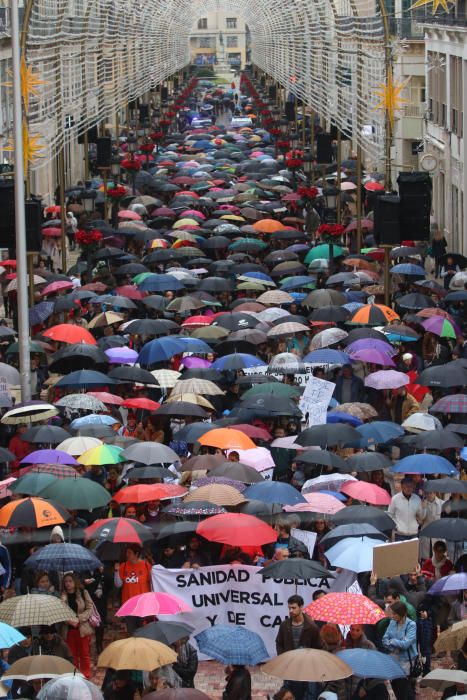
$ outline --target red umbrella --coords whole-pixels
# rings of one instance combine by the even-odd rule
[[[368,191],[384,191],[385,187],[381,183],[373,181],[369,181],[364,185],[364,189]]]
[[[43,229],[42,230],[42,235],[49,237],[61,237],[61,229],[56,227],[47,227]]]
[[[61,212],[61,206],[57,205],[51,205],[45,209],[45,213],[49,213],[60,214]]]
[[[152,540],[154,536],[151,530],[137,521],[127,518],[119,517],[121,518],[114,518],[98,519],[91,525],[84,530],[85,540],[99,539],[114,543],[133,543],[142,545],[146,541]]]
[[[210,541],[226,544],[239,547],[246,546],[255,546],[257,547],[277,541],[277,532],[269,525],[258,518],[250,515],[239,513],[226,513],[210,517],[199,523],[196,530],[197,534]]]
[[[385,617],[385,613],[378,605],[362,594],[343,592],[345,593],[329,593],[321,597],[306,607],[304,612],[316,620],[345,625],[356,624],[374,624]]]
[[[378,506],[390,505],[391,497],[386,490],[374,484],[358,480],[346,482],[341,488],[341,492],[355,499]]]
[[[254,425],[244,424],[237,424],[229,427],[238,430],[244,433],[249,437],[253,439],[261,439],[267,441],[272,440],[272,435],[265,429]]]
[[[123,403],[124,399],[119,396],[113,394],[108,392],[90,391],[86,393],[101,401],[106,404],[112,405],[116,405],[121,406]]]
[[[70,281],[60,280],[52,282],[42,289],[41,296],[46,296],[53,293],[57,293],[57,292],[65,289],[69,289],[73,287],[73,283]]]
[[[165,500],[185,495],[188,491],[183,487],[174,484],[139,484],[126,487],[117,492],[114,496],[114,500],[118,503],[142,503],[152,501]]]
[[[152,411],[157,410],[161,404],[157,402],[144,397],[140,398],[131,398],[124,401],[121,405],[126,408],[147,410]]]
[[[126,285],[121,287],[117,287],[115,291],[117,295],[126,297],[127,298],[135,300],[141,300],[147,295],[143,292],[142,292],[135,287],[131,285]]]
[[[44,336],[53,340],[70,344],[84,343],[86,344],[97,345],[97,342],[90,332],[84,328],[71,324],[58,324],[46,330],[43,334]]]

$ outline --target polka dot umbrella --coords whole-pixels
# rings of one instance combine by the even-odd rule
[[[304,612],[316,620],[345,625],[356,624],[374,624],[385,617],[385,613],[381,608],[363,594],[340,592],[342,593],[329,593],[321,597],[306,607]]]

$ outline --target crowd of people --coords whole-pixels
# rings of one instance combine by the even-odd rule
[[[377,172],[365,177],[366,214],[363,249],[356,249],[356,181],[352,158],[341,173],[344,225],[329,223],[322,196],[323,179],[312,189],[277,150],[277,138],[262,126],[253,84],[244,76],[240,90],[230,88],[227,102],[221,88],[193,83],[184,93],[176,122],[184,132],[168,131],[151,154],[128,155],[125,130],[114,145],[116,154],[138,164],[134,186],[110,182],[106,206],[85,214],[78,186],[67,203],[67,237],[81,252],[71,269],[59,272],[60,256],[51,253],[59,214],[55,206],[46,211],[43,240],[49,241],[34,280],[36,303],[30,310],[33,404],[14,403],[14,391],[2,392],[0,432],[4,481],[1,486],[0,621],[6,621],[4,606],[29,595],[47,596],[68,606],[69,616],[49,624],[14,623],[22,638],[2,652],[2,698],[49,698],[45,677],[9,677],[19,661],[39,654],[69,661],[88,681],[96,681],[96,668],[107,667],[101,690],[104,700],[220,697],[195,693],[201,648],[188,624],[169,635],[158,615],[116,614],[118,609],[153,591],[153,566],[184,570],[225,565],[233,567],[316,566],[318,581],[351,571],[354,595],[378,611],[379,621],[341,624],[312,612],[330,594],[324,586],[312,587],[308,599],[288,588],[287,611],[275,637],[277,656],[305,648],[337,655],[346,650],[377,651],[397,661],[400,675],[381,676],[368,658],[367,672],[334,679],[282,677],[270,694],[277,700],[343,700],[350,698],[413,700],[421,678],[439,666],[466,671],[465,568],[467,373],[465,257],[453,252],[435,224],[430,248],[407,240],[391,252],[391,306],[384,305],[383,253],[372,236],[372,194],[382,188]],[[165,641],[177,660],[151,668],[115,667],[97,660],[116,639],[127,637]],[[229,512],[270,524],[271,539],[259,545],[249,539],[233,545],[227,533],[214,540],[197,532],[209,519]],[[4,260],[1,280],[7,318],[0,327],[1,367],[15,374],[18,361],[15,324],[15,260]],[[215,657],[227,665],[223,700],[260,698],[247,665],[227,653]],[[382,576],[373,568],[371,552],[375,544],[417,542],[417,553],[396,564],[397,575]],[[41,556],[54,558],[70,542],[98,558],[94,566],[76,565],[74,556],[48,568]],[[214,104],[218,123],[200,129],[189,126],[197,107]],[[439,697],[447,698],[465,690],[448,672]],[[47,518],[58,509],[54,528],[30,511],[47,498]],[[228,121],[234,112],[252,118],[253,126],[231,129]],[[451,645],[443,641],[452,629],[460,629]],[[320,400],[311,390],[330,392]],[[303,533],[316,536],[311,547]],[[183,623],[183,613],[170,619]]]

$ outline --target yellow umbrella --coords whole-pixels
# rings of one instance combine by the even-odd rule
[[[231,486],[218,483],[215,483],[195,489],[184,498],[184,502],[201,501],[206,501],[221,506],[232,506],[239,505],[246,502],[245,498],[238,490]]]
[[[325,651],[305,648],[288,651],[265,663],[262,667],[262,672],[283,679],[306,682],[323,682],[347,678],[352,675],[351,667],[335,655]]]
[[[120,323],[125,320],[121,315],[111,311],[107,311],[99,314],[92,319],[88,324],[88,328],[95,328],[106,327],[115,323]]]
[[[115,670],[131,670],[150,671],[166,665],[174,663],[177,659],[177,655],[171,648],[164,644],[159,642],[144,638],[131,637],[124,639],[118,640],[112,643],[99,655],[97,665],[101,667],[111,668]]]
[[[245,218],[241,216],[232,214],[226,214],[228,215],[223,215],[219,218],[235,221],[241,221],[241,222],[245,221]]]
[[[195,404],[209,409],[210,410],[215,410],[215,408],[208,400],[203,397],[193,393],[181,393],[179,394],[171,395],[166,401],[166,403],[172,402],[183,401],[189,403]]]
[[[171,228],[176,229],[183,227],[184,226],[199,226],[199,221],[198,223],[195,219],[189,218],[183,218],[173,224]]]

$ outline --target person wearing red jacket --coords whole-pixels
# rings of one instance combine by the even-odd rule
[[[27,429],[27,425],[19,425],[15,434],[10,440],[7,448],[16,455],[16,462],[12,462],[10,466],[12,471],[18,469],[20,465],[20,461],[32,451],[31,445],[27,442],[21,439],[21,437]]]
[[[441,541],[437,541],[433,547],[433,555],[431,559],[426,559],[423,563],[421,573],[427,577],[437,580],[451,573],[454,567],[452,563],[447,556],[447,550],[445,542]]]

